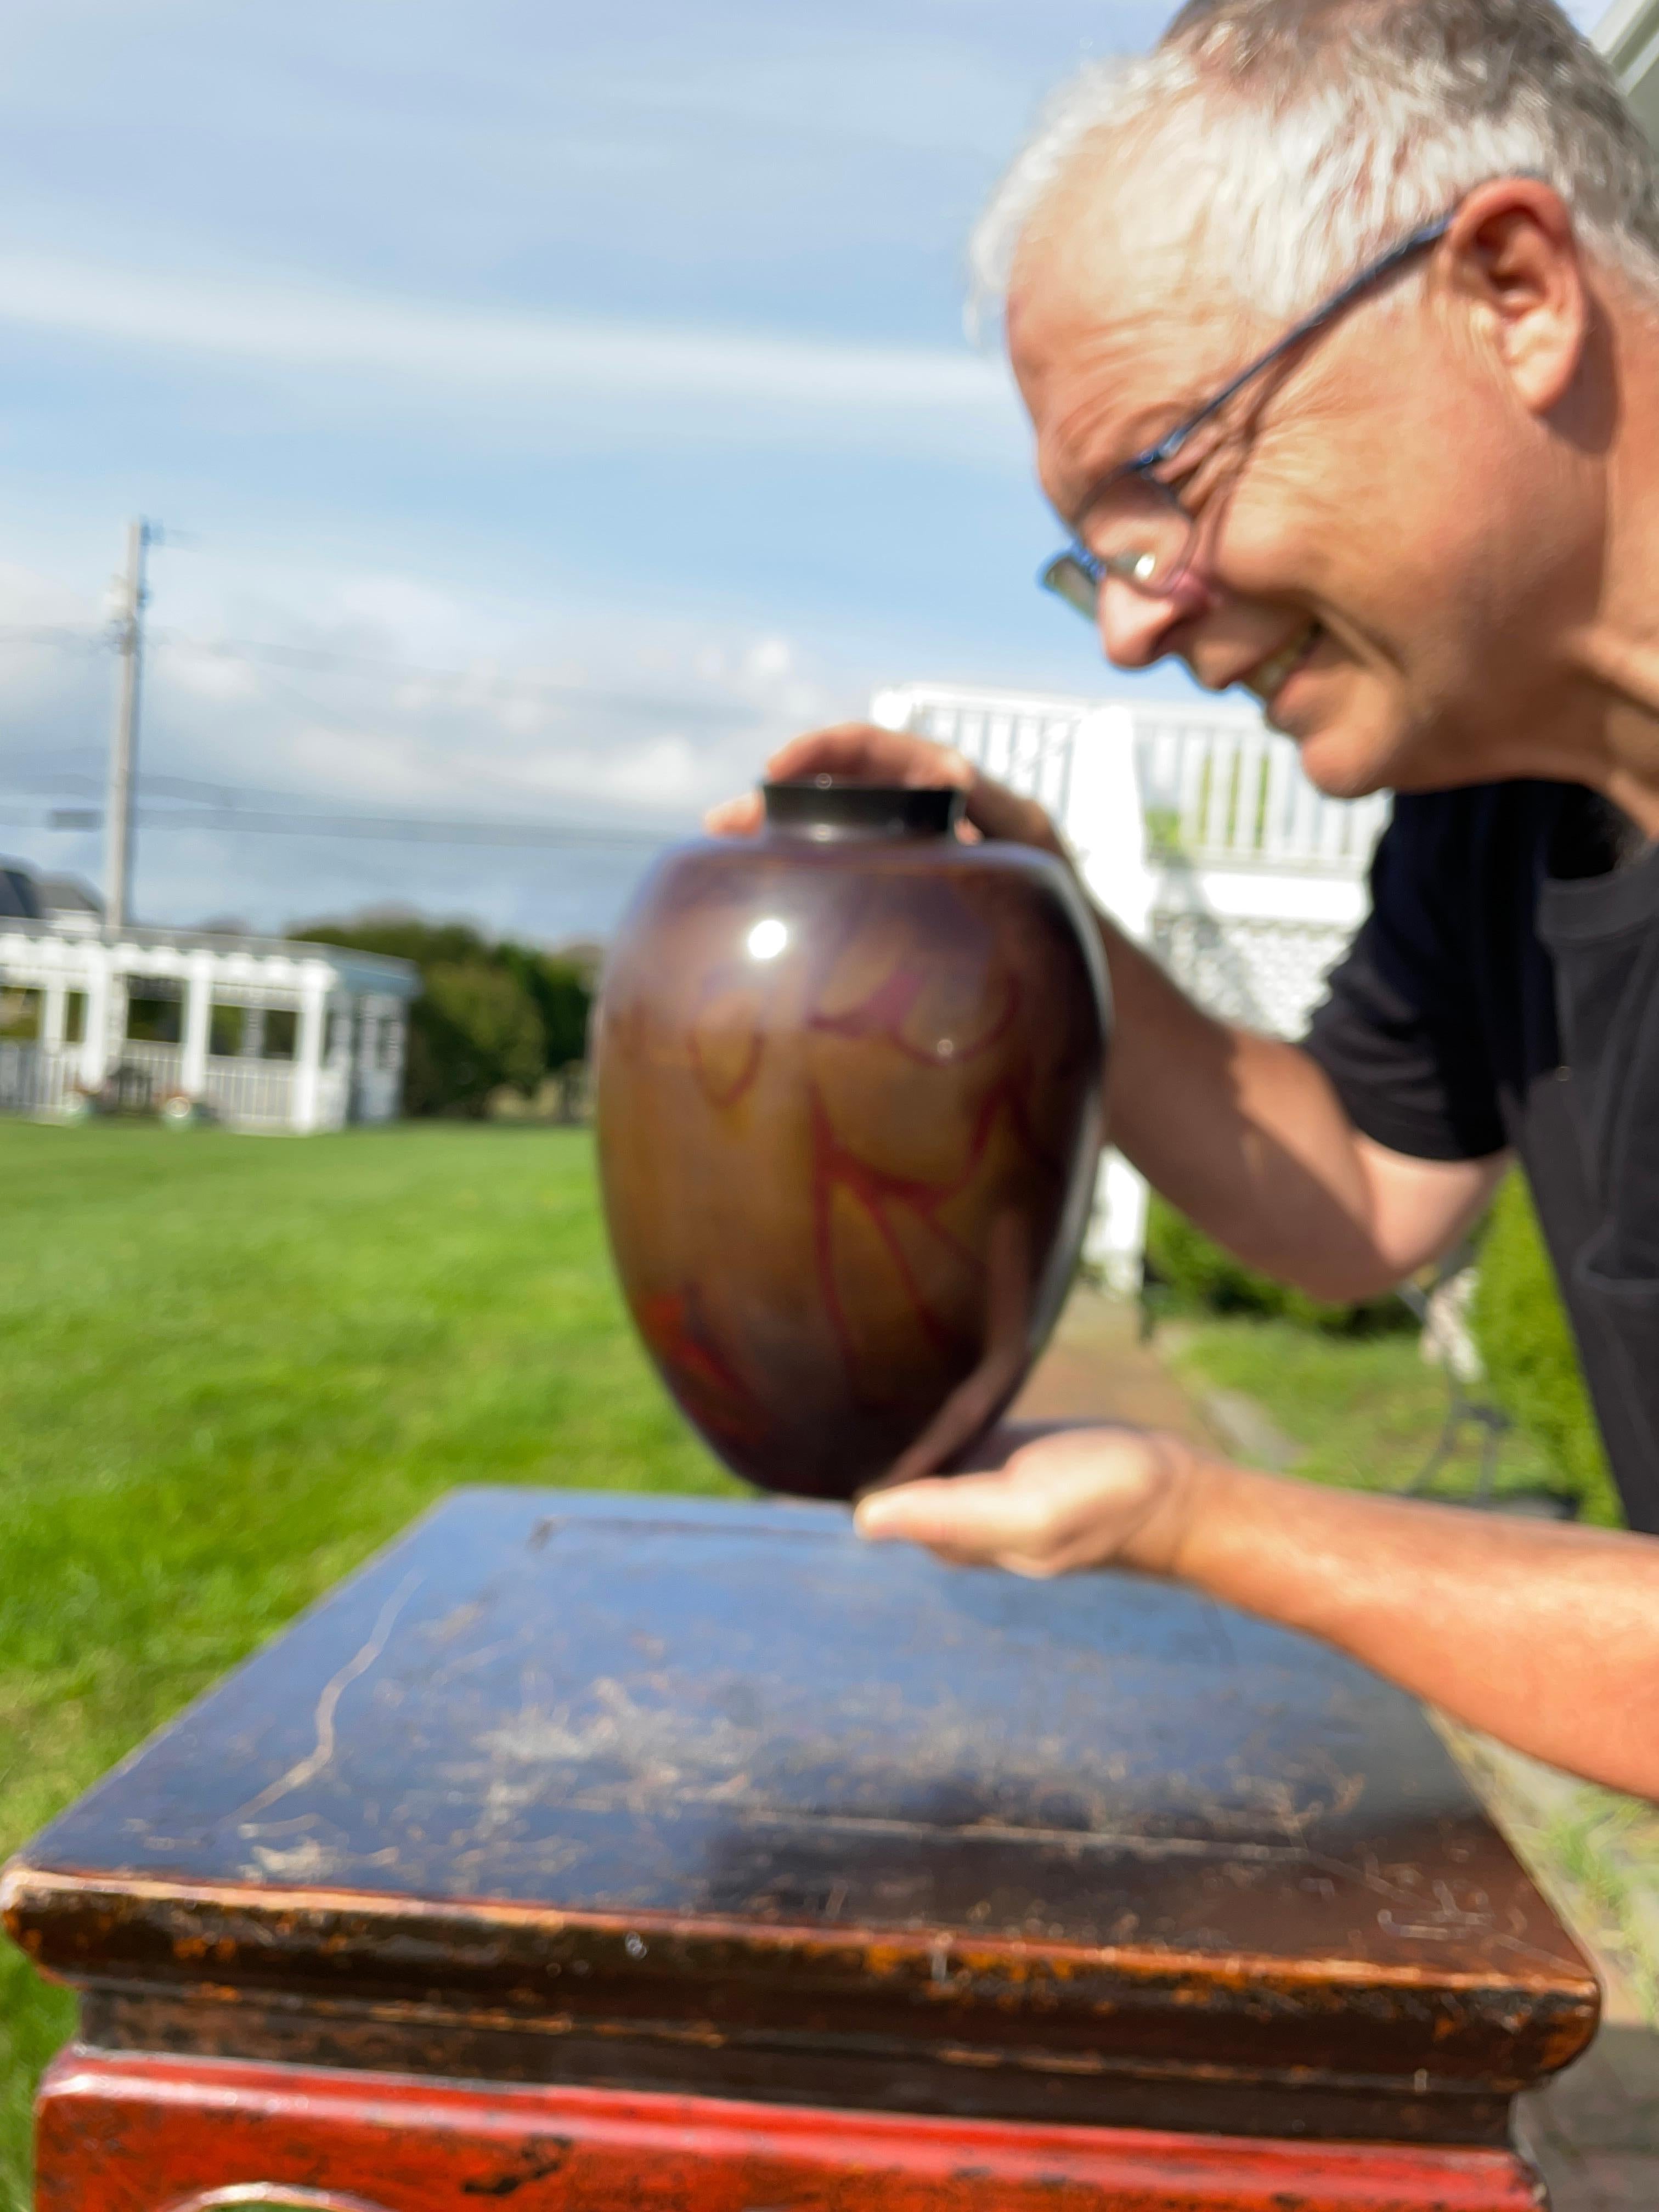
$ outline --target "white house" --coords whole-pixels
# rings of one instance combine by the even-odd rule
[[[1649,141],[1659,143],[1659,0],[1615,0],[1595,27],[1592,38],[1612,67]]]
[[[1073,848],[1089,889],[1128,933],[1148,947],[1191,995],[1217,1014],[1274,1035],[1297,1035],[1366,908],[1365,869],[1390,807],[1386,795],[1345,804],[1322,796],[1302,772],[1293,741],[1269,731],[1253,708],[1207,702],[1193,708],[980,690],[917,682],[877,693],[871,718],[884,726],[913,730],[957,747],[1000,781],[1042,801]],[[1110,1279],[1125,1290],[1138,1283],[1147,1198],[1143,1180],[1114,1153],[1103,1168],[1089,1249]]]
[[[0,904],[0,1111],[54,1114],[92,1097],[142,1105],[182,1101],[201,1105],[233,1127],[305,1133],[394,1118],[398,1111],[409,1004],[421,988],[413,963],[336,947],[242,936],[132,926],[106,933],[91,902],[49,904],[26,870],[4,871]]]

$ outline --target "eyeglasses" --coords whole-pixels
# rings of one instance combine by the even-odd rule
[[[1158,441],[1117,468],[1104,483],[1091,509],[1091,548],[1076,540],[1042,569],[1037,580],[1092,623],[1097,619],[1099,589],[1110,578],[1150,596],[1164,596],[1177,583],[1189,565],[1197,520],[1155,472],[1176,458],[1194,431],[1216,414],[1237,392],[1337,316],[1347,305],[1445,234],[1453,218],[1450,213],[1414,232],[1354,276]]]

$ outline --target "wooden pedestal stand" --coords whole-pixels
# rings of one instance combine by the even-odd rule
[[[1038,1586],[857,1546],[838,1510],[486,1490],[459,1494],[60,1819],[10,1866],[3,1887],[9,1926],[37,1961],[82,1991],[82,2033],[48,2075],[39,2117],[41,2212],[162,2212],[263,2199],[334,2212],[434,2212],[495,2199],[545,2212],[1521,2212],[1539,2200],[1508,2129],[1512,2096],[1577,2054],[1595,2029],[1595,1981],[1409,1700],[1319,1648],[1176,1591],[1115,1575]]]

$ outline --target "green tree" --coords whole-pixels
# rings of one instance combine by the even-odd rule
[[[368,915],[343,922],[320,921],[289,931],[291,940],[337,945],[410,960],[424,972],[429,967],[474,959],[489,960],[495,950],[472,925],[458,921],[434,923],[415,915]]]
[[[492,941],[467,922],[431,922],[417,916],[370,916],[343,922],[320,922],[289,933],[295,939],[408,959],[420,969],[424,989],[411,1006],[404,1105],[409,1115],[483,1115],[490,1092],[505,1085],[532,1096],[542,1078],[584,1058],[592,991],[576,966],[512,940]]]
[[[423,994],[412,1010],[406,1102],[410,1112],[483,1115],[490,1092],[507,1084],[529,1097],[546,1069],[546,1036],[535,1003],[504,969],[479,960],[440,963],[425,970]]]
[[[550,1073],[586,1058],[587,1030],[592,994],[582,975],[568,962],[506,941],[496,949],[502,965],[535,1003],[546,1037],[546,1067]]]

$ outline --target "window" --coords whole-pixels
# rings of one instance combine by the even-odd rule
[[[161,992],[152,980],[147,978],[136,988],[130,988],[126,1033],[128,1040],[173,1045],[180,1042],[182,1020],[182,1002],[176,992]]]
[[[37,989],[0,986],[0,1039],[10,1041],[34,1041],[40,1036],[41,993]]]

